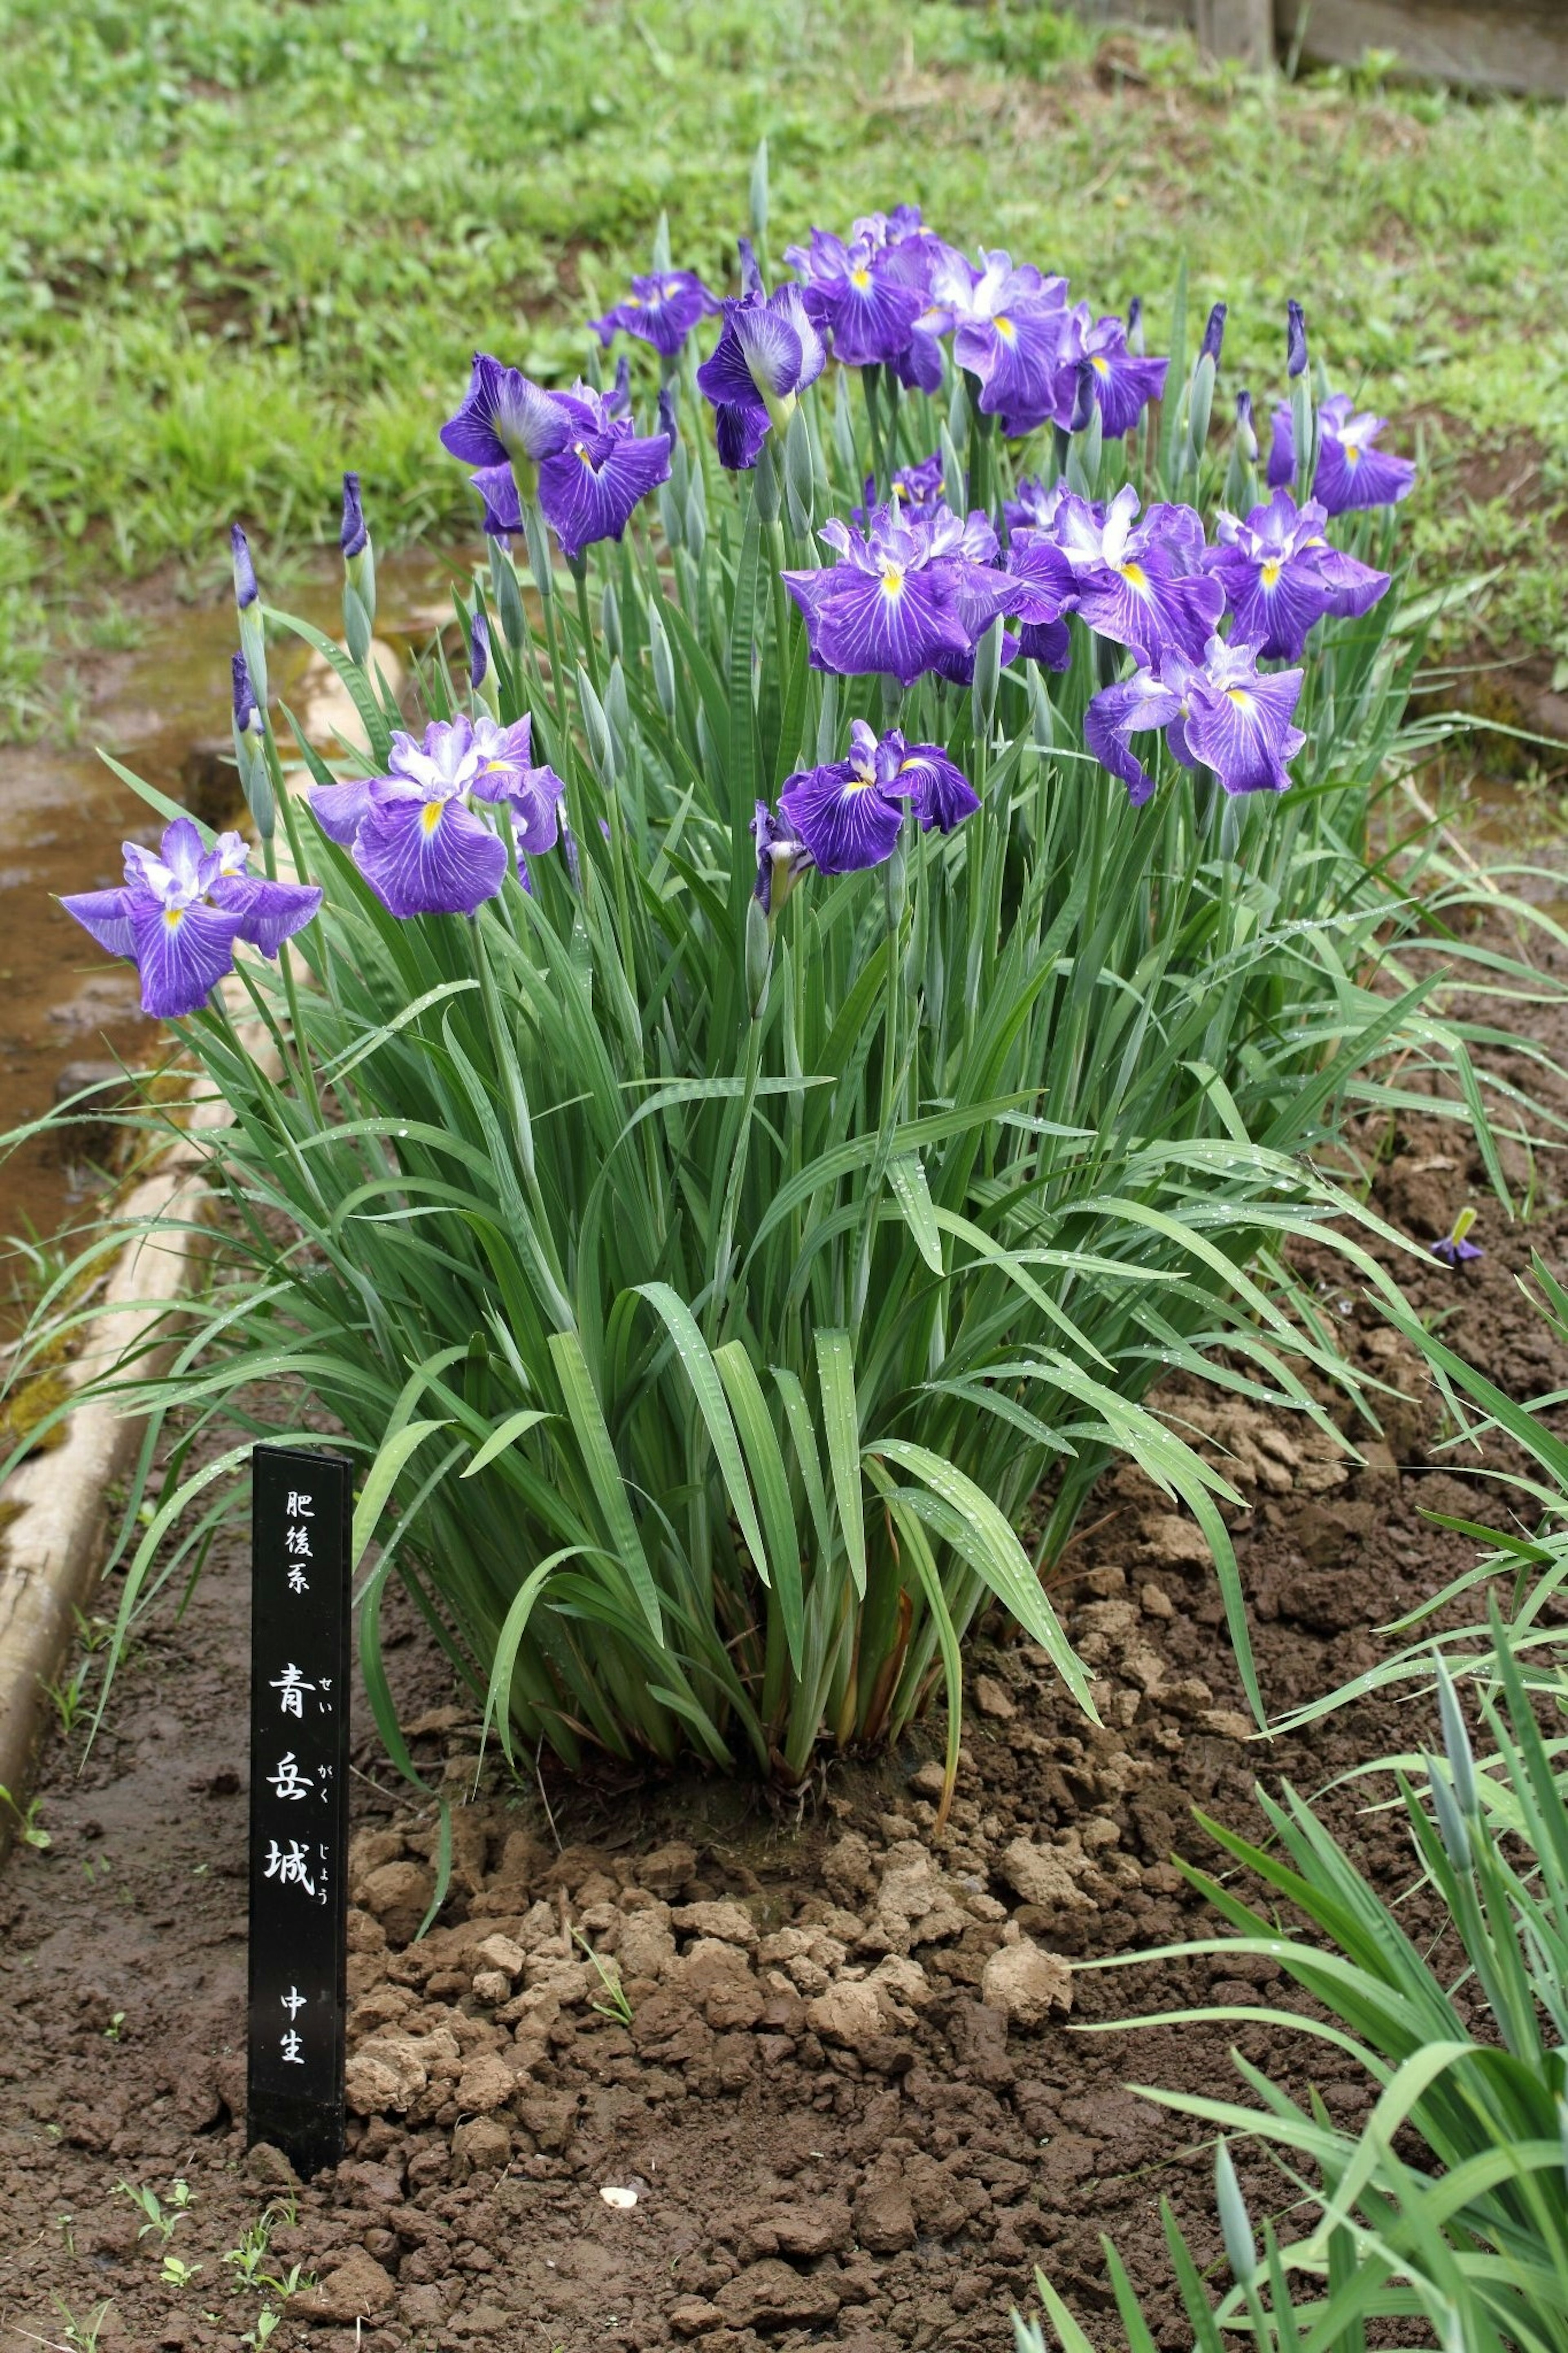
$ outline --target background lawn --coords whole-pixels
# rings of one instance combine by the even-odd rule
[[[122,586],[172,557],[187,594],[216,588],[235,516],[269,553],[333,534],[339,468],[358,466],[382,544],[471,524],[464,478],[434,438],[479,343],[548,376],[569,376],[586,348],[582,320],[614,299],[667,208],[676,257],[725,285],[756,139],[771,141],[774,253],[815,219],[843,228],[857,211],[915,197],[944,234],[1058,268],[1104,309],[1144,294],[1155,350],[1183,252],[1199,301],[1230,300],[1227,385],[1250,382],[1262,408],[1282,373],[1283,303],[1298,293],[1336,380],[1400,420],[1394,446],[1426,445],[1417,535],[1430,582],[1501,565],[1481,617],[1489,642],[1568,667],[1568,625],[1552,543],[1568,502],[1568,134],[1562,111],[1322,81],[1266,88],[1201,64],[1187,43],[1119,34],[1107,42],[1047,9],[960,8],[923,0],[470,0],[289,5],[283,0],[6,0],[0,19],[0,715],[16,731],[69,708],[69,648],[121,640],[133,626],[116,601]]]

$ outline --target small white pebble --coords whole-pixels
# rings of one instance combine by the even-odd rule
[[[607,2185],[601,2188],[600,2195],[605,2203],[611,2208],[623,2211],[634,2208],[637,2202],[637,2194],[636,2190],[626,2188]]]

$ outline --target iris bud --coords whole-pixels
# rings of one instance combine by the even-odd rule
[[[544,519],[535,500],[530,499],[523,503],[524,528],[530,568],[542,598],[552,596],[554,587],[552,565]]]
[[[630,713],[624,669],[617,656],[612,661],[605,691],[604,706],[618,761],[624,765],[630,733]]]
[[[1213,305],[1205,328],[1200,353],[1212,358],[1217,370],[1221,358],[1227,311],[1227,306],[1223,301]]]
[[[1245,2286],[1254,2279],[1258,2269],[1258,2255],[1252,2227],[1226,2141],[1221,2138],[1216,2150],[1216,2202],[1227,2259],[1237,2284]]]
[[[579,701],[592,763],[602,785],[608,790],[615,785],[616,773],[616,750],[611,729],[603,705],[583,667],[579,665],[576,670]]]
[[[613,658],[619,658],[623,650],[623,638],[618,599],[613,580],[606,579],[601,603],[601,628],[606,648]]]
[[[1091,363],[1084,359],[1078,366],[1074,406],[1065,471],[1070,489],[1079,496],[1090,500],[1094,498],[1100,470],[1103,426],[1100,408],[1094,393],[1094,373]]]
[[[345,569],[343,609],[345,640],[353,659],[363,667],[368,659],[375,615],[375,584],[374,550],[363,515],[358,473],[350,471],[342,476],[342,510],[340,541]]]
[[[1217,369],[1215,358],[1205,346],[1196,362],[1190,385],[1188,405],[1188,465],[1194,470],[1202,459],[1207,442]]]
[[[1244,388],[1237,395],[1236,404],[1236,426],[1226,479],[1224,503],[1231,512],[1245,516],[1254,504],[1258,447],[1254,425],[1250,393]]]
[[[231,527],[230,543],[240,642],[256,700],[264,707],[268,696],[264,628],[257,580],[245,533],[237,523]]]
[[[785,436],[784,450],[784,490],[790,529],[796,538],[808,538],[813,529],[815,511],[815,476],[810,438],[805,410],[797,406]]]
[[[489,558],[498,613],[506,639],[514,650],[521,652],[529,641],[529,630],[516,569],[510,554],[500,547],[499,541],[493,538],[489,542]]]
[[[752,476],[753,497],[759,516],[763,522],[771,524],[778,520],[780,510],[780,495],[778,473],[774,454],[774,437],[770,437],[761,445]]]
[[[761,271],[752,242],[749,237],[740,237],[738,241],[740,269],[742,296],[763,293]]]
[[[1003,622],[999,616],[981,636],[975,647],[973,693],[975,734],[979,737],[988,737],[994,717],[1000,679]]]
[[[476,603],[470,620],[469,636],[469,665],[471,684],[475,696],[494,717],[499,717],[499,681],[492,659],[489,620],[483,609]]]
[[[672,259],[668,213],[661,210],[655,230],[651,251],[651,269],[656,274],[667,272],[672,268]]]
[[[1030,701],[1033,741],[1037,751],[1047,752],[1054,748],[1056,734],[1054,709],[1043,678],[1037,664],[1032,661],[1026,664],[1027,689]]]
[[[1290,300],[1288,306],[1287,371],[1290,379],[1305,375],[1308,368],[1308,345],[1304,312],[1300,301]]]
[[[953,374],[953,385],[949,406],[947,429],[953,446],[962,457],[967,453],[971,410],[963,371],[954,369]]]
[[[1129,350],[1135,355],[1141,357],[1146,353],[1142,299],[1135,295],[1130,300],[1127,317],[1127,340]]]
[[[705,551],[707,524],[704,479],[700,467],[692,470],[685,512],[685,542],[696,566],[700,567]]]
[[[676,681],[670,644],[662,616],[657,606],[649,606],[647,615],[650,665],[656,695],[667,721],[673,723],[677,710]]]
[[[1455,1793],[1462,1811],[1470,1817],[1479,1813],[1479,1801],[1470,1740],[1458,1700],[1458,1696],[1445,1661],[1440,1656],[1437,1661],[1437,1696],[1445,1750],[1452,1775]]]
[[[247,658],[242,650],[232,657],[233,712],[233,740],[241,788],[253,820],[263,840],[271,839],[275,828],[275,798],[266,750],[264,718],[255,694]]]
[[[744,949],[746,984],[749,1009],[752,1020],[759,1018],[765,1005],[773,953],[772,925],[760,900],[754,894],[747,903]]]

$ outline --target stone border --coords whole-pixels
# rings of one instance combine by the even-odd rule
[[[142,1434],[139,1419],[99,1398],[77,1407],[66,1422],[63,1440],[22,1462],[0,1497],[9,1511],[0,1533],[0,1783],[26,1810],[49,1684],[57,1681],[75,1637],[75,1617],[98,1588],[110,1488],[128,1469]],[[202,1179],[208,1151],[187,1137],[172,1144],[154,1170],[132,1187],[116,1211],[116,1220],[144,1227],[129,1239],[110,1276],[97,1336],[65,1369],[73,1388],[130,1350],[144,1349],[163,1324],[170,1326],[165,1342],[139,1358],[147,1371],[165,1366],[175,1344],[172,1314],[205,1246],[197,1226],[209,1198]],[[259,1060],[279,1074],[276,1052],[240,987],[231,981],[224,988],[228,1012]],[[214,1097],[194,1103],[186,1126],[200,1133],[228,1125],[227,1107]],[[0,1804],[0,1865],[20,1829],[17,1813]]]

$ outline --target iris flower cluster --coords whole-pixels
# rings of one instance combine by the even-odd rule
[[[1024,478],[998,513],[953,512],[942,452],[865,483],[865,504],[821,529],[829,564],[784,572],[816,670],[910,685],[926,676],[970,683],[983,638],[999,630],[999,659],[1066,669],[1072,614],[1130,668],[1092,697],[1084,726],[1088,745],[1140,805],[1155,788],[1136,739],[1160,733],[1178,764],[1209,770],[1227,795],[1284,789],[1304,738],[1295,723],[1307,636],[1322,617],[1363,616],[1387,591],[1389,576],[1331,544],[1331,518],[1405,497],[1415,468],[1377,447],[1386,423],[1338,395],[1311,406],[1304,316],[1291,303],[1287,353],[1291,398],[1274,410],[1267,502],[1218,515],[1212,544],[1194,506],[1141,502],[1131,485],[1099,503],[1067,481]],[[1042,428],[1124,438],[1165,389],[1168,362],[1146,356],[1137,301],[1123,320],[1071,301],[1067,282],[994,249],[964,256],[906,206],[856,220],[846,238],[818,227],[785,255],[796,277],[769,291],[743,238],[739,296],[721,300],[691,270],[658,269],[591,324],[605,349],[623,332],[658,353],[663,379],[655,432],[637,429],[625,357],[607,393],[584,381],[557,392],[482,352],[441,439],[482,495],[486,532],[502,537],[550,525],[578,576],[588,546],[621,537],[641,500],[672,476],[677,366],[695,329],[719,316],[718,340],[695,378],[714,413],[718,457],[731,471],[754,468],[769,434],[784,435],[829,358],[930,394],[942,386],[946,340],[979,414],[1016,438]],[[533,760],[529,716],[508,727],[483,711],[393,736],[386,774],[313,788],[313,815],[395,917],[470,913],[560,840],[574,860],[559,776]],[[228,832],[211,848],[181,818],[154,852],[128,843],[123,887],[63,902],[100,944],[137,963],[145,1010],[170,1018],[194,1011],[232,966],[237,942],[271,956],[320,907],[319,889],[251,874],[246,843]],[[907,819],[945,835],[977,811],[979,797],[943,748],[854,721],[847,756],[796,772],[756,815],[757,899],[770,921],[803,873],[850,874],[889,860]],[[243,649],[236,663],[236,743],[247,797],[261,806],[266,671],[259,602],[245,536],[236,526],[233,561]],[[342,545],[352,582],[365,586],[370,560],[357,475],[346,476]],[[1225,305],[1214,306],[1193,384],[1200,444],[1223,342]],[[1248,395],[1238,396],[1235,480],[1249,481],[1258,453]],[[1297,503],[1298,438],[1311,433],[1316,452],[1310,494]],[[488,660],[482,616],[476,619],[471,670],[478,693]]]

